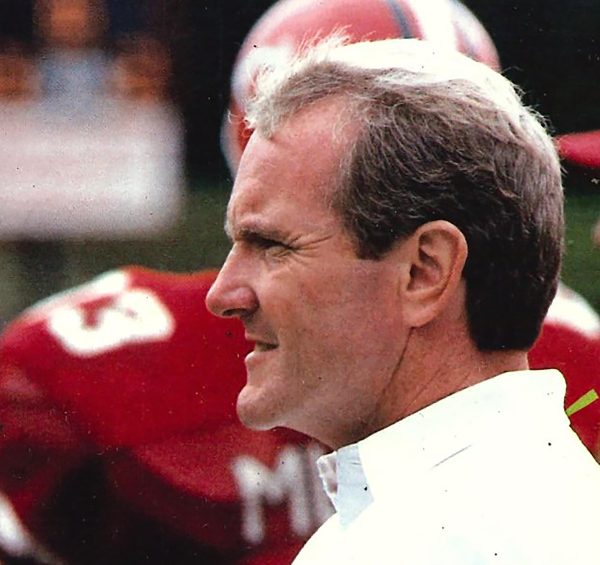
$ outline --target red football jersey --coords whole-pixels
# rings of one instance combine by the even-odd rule
[[[558,292],[551,306],[542,328],[540,336],[529,354],[531,368],[558,368],[563,374],[567,383],[565,408],[570,418],[572,427],[595,457],[600,461],[600,320],[595,312],[583,298],[563,285],[560,284]]]
[[[32,307],[11,324],[0,338],[0,486],[25,530],[15,544],[5,543],[5,548],[19,554],[36,553],[39,561],[53,561],[52,555],[71,563],[199,563],[287,563],[331,510],[318,485],[313,462],[324,448],[300,435],[287,431],[251,432],[238,423],[234,402],[245,380],[244,357],[250,349],[238,320],[219,320],[208,313],[203,302],[215,274],[180,275],[125,267]],[[28,532],[36,541],[27,540]]]

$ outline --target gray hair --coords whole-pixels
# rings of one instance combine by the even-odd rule
[[[376,260],[384,256],[396,243],[430,220],[444,219],[456,225],[464,234],[470,250],[464,272],[467,288],[467,311],[471,336],[481,350],[528,349],[536,339],[543,319],[556,290],[562,253],[563,223],[563,198],[559,158],[539,115],[524,106],[515,87],[500,74],[457,53],[438,53],[434,45],[419,40],[389,40],[346,45],[337,37],[306,50],[290,65],[268,69],[258,79],[256,96],[249,106],[247,116],[250,127],[269,138],[290,116],[323,99],[341,98],[344,110],[343,123],[351,124],[355,135],[342,160],[330,200],[353,240],[359,257]]]

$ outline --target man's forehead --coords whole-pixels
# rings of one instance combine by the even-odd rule
[[[252,234],[257,234],[273,239],[277,239],[285,234],[287,225],[282,224],[282,218],[289,218],[293,216],[304,216],[305,221],[309,221],[307,216],[321,215],[330,211],[331,183],[321,182],[316,178],[279,174],[275,170],[272,179],[261,182],[254,179],[238,183],[231,195],[227,208],[225,222],[225,232],[232,240]]]
[[[302,199],[301,188],[295,188],[295,181],[293,177],[282,178],[282,174],[275,162],[260,156],[246,168],[240,169],[233,188],[227,208],[225,223],[225,231],[230,239],[238,239],[252,233],[273,233],[277,230],[273,223],[280,212],[293,206],[296,199]],[[291,188],[288,192],[287,187]]]
[[[341,155],[348,144],[348,138],[339,132],[340,110],[339,99],[331,99],[301,110],[283,122],[271,136],[263,135],[260,129],[254,132],[242,157],[228,206],[225,229],[231,239],[236,239],[249,233],[264,234],[267,238],[271,233],[276,240],[285,226],[278,220],[284,216],[301,215],[319,216],[323,220],[329,215],[332,194],[338,182]],[[305,223],[311,223],[307,217]]]
[[[306,148],[298,144],[299,139],[305,144],[311,140],[322,139],[329,139],[329,145],[338,146],[344,145],[355,130],[353,126],[354,122],[350,117],[350,102],[345,96],[338,94],[333,94],[303,103],[296,101],[291,103],[287,108],[285,103],[273,102],[276,109],[264,111],[256,121],[255,128],[251,136],[246,149],[242,156],[242,161],[248,149],[260,138],[272,140],[276,140],[280,145],[289,145],[291,149],[303,153]],[[321,150],[326,149],[321,145]]]

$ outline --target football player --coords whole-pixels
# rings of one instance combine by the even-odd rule
[[[104,275],[94,281],[33,306],[11,323],[0,338],[0,543],[6,560],[21,559],[36,563],[126,564],[145,563],[289,563],[304,541],[330,513],[329,503],[319,489],[313,463],[325,448],[298,434],[280,429],[261,434],[244,428],[237,419],[234,401],[245,380],[244,356],[250,351],[240,323],[211,317],[203,302],[215,275],[210,272],[188,275],[162,273],[140,268],[124,268]]]
[[[571,421],[571,426],[596,459],[600,462],[600,319],[597,314],[581,296],[560,283],[556,296],[551,305],[543,324],[540,336],[528,355],[531,368],[558,368],[565,378],[567,385],[565,400],[565,409]]]
[[[580,296],[566,288],[560,286],[557,295],[551,306],[540,337],[535,347],[530,353],[530,364],[535,367],[548,367],[552,363],[563,372],[567,381],[567,391],[566,406],[573,428],[600,462],[600,321],[597,314]],[[600,130],[561,135],[557,139],[557,144],[560,155],[564,161],[591,172],[600,171]],[[598,221],[592,232],[592,240],[596,246],[600,246],[600,221]]]

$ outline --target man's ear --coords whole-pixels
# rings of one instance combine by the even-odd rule
[[[457,297],[468,252],[467,242],[462,232],[450,222],[440,220],[427,223],[421,226],[401,244],[403,271],[399,290],[402,294],[402,301],[405,321],[410,328],[423,326],[441,314]]]

